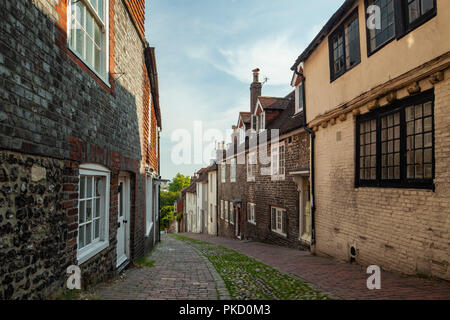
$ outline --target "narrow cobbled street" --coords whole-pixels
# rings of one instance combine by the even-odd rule
[[[129,300],[133,299],[194,300],[221,300],[236,299],[240,300],[263,299],[280,300],[284,299],[297,300],[326,299],[331,298],[297,279],[235,251],[215,244],[177,235],[162,235],[161,241],[146,259],[146,265],[126,270],[120,279],[97,286],[95,294],[99,299]]]
[[[140,266],[127,269],[119,279],[96,286],[95,296],[101,299],[128,300],[154,300],[158,299],[169,300],[256,300],[260,299],[281,300],[356,299],[448,299],[450,295],[450,287],[448,283],[414,277],[404,277],[391,273],[383,272],[382,290],[368,290],[365,286],[366,275],[360,267],[341,263],[325,258],[313,256],[306,252],[264,244],[257,242],[241,241],[204,235],[192,234],[171,235],[162,235],[161,241]]]
[[[161,241],[147,258],[147,266],[138,267],[126,270],[118,280],[100,285],[96,290],[96,295],[102,299],[133,300],[137,299],[142,300],[168,299],[185,300],[197,299],[206,300],[229,299],[228,293],[222,281],[213,268],[195,249],[185,243],[163,234]]]

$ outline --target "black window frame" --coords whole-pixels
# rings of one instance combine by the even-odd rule
[[[393,1],[394,11],[394,32],[393,36],[389,39],[387,40],[376,48],[372,50],[370,40],[370,31],[367,27],[367,23],[369,16],[367,12],[367,8],[369,7],[369,0],[365,0],[365,13],[366,29],[365,27],[366,33],[367,55],[369,57],[397,38],[397,34],[399,29],[398,22],[397,14],[398,10],[398,1],[396,0],[391,0]]]
[[[409,24],[408,17],[408,0],[400,0],[401,2],[401,14],[399,15],[401,20],[401,24],[403,28],[401,36],[403,36],[407,34],[415,29],[419,27],[437,15],[437,1],[433,0],[434,7],[430,10],[424,14],[422,15],[413,22]]]
[[[370,34],[366,24],[365,28],[366,34],[366,38],[367,56],[369,57],[374,54],[380,50],[385,46],[394,40],[399,40],[417,28],[421,26],[433,18],[437,15],[437,1],[433,0],[434,7],[429,11],[417,19],[412,23],[408,23],[408,0],[394,0],[394,21],[395,19],[394,28],[394,36],[392,38],[373,50],[371,50],[370,45]],[[365,0],[365,11],[366,23],[369,16],[367,13],[367,9],[369,5],[367,0]]]
[[[355,126],[355,188],[364,187],[397,188],[405,188],[430,189],[434,191],[435,187],[434,183],[435,175],[435,118],[435,101],[434,90],[432,89],[424,92],[395,102],[390,105],[356,117]],[[432,113],[432,179],[407,179],[407,158],[406,141],[407,139],[405,115],[407,107],[431,101]],[[400,180],[383,180],[381,177],[381,118],[385,116],[396,112],[400,112]],[[375,119],[377,120],[376,127],[377,127],[376,136],[376,180],[360,180],[360,124],[365,121]]]
[[[361,63],[361,43],[360,24],[360,20],[358,12],[358,5],[333,32],[328,38],[329,52],[330,80],[332,82]],[[345,26],[349,24],[354,18],[358,19],[358,27],[359,53],[359,60],[351,67],[347,68],[347,57],[345,35]],[[337,36],[341,35],[343,39],[343,44],[344,64],[342,70],[337,73],[334,72],[334,64],[333,41]]]

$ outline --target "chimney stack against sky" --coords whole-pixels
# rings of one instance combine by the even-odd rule
[[[261,91],[262,85],[259,81],[259,74],[260,68],[255,68],[257,69],[252,70],[253,74],[253,81],[250,87],[251,97],[250,96],[251,99],[250,104],[251,102],[250,109],[251,113],[253,114],[256,104],[257,98],[261,95]]]

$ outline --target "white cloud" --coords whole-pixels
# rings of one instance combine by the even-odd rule
[[[299,54],[306,44],[294,36],[294,32],[288,31],[287,32],[269,35],[249,43],[240,43],[234,46],[224,47],[212,49],[208,48],[190,48],[187,53],[190,58],[201,59],[206,60],[216,68],[232,76],[241,82],[248,84],[252,79],[251,70],[257,67],[261,69],[261,80],[267,77],[269,85],[288,85],[292,75],[290,69],[296,58]]]

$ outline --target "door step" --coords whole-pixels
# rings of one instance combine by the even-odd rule
[[[119,274],[129,265],[130,261],[129,259],[126,259],[123,263],[118,266],[120,267],[117,267],[117,273]]]

